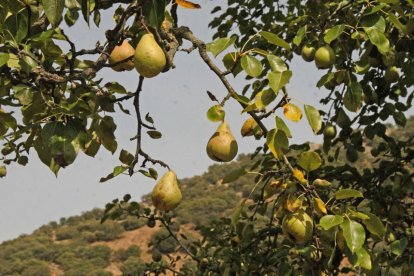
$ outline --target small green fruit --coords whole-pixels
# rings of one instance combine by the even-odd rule
[[[169,171],[165,173],[155,186],[153,190],[151,195],[152,201],[156,209],[163,211],[168,211],[173,209],[178,206],[182,199],[182,195],[178,185],[178,182],[176,174],[174,171],[169,170]]]
[[[313,221],[311,217],[303,210],[299,210],[295,212],[287,215],[283,220],[282,225],[282,229],[283,233],[286,237],[286,238],[295,243],[301,245],[307,243],[311,239],[313,232]]]
[[[327,125],[324,129],[324,130],[323,134],[325,139],[331,140],[336,137],[336,133],[337,134],[335,126],[334,126],[331,124],[327,124]]]
[[[391,83],[397,82],[399,79],[399,73],[398,69],[394,66],[387,68],[385,72],[384,78],[386,82]]]
[[[303,59],[307,62],[310,62],[314,60],[316,49],[314,47],[305,45],[302,49],[301,51],[301,55]]]
[[[333,50],[330,46],[326,45],[326,46],[321,47],[316,51],[315,56],[315,63],[318,69],[327,69],[331,67],[335,62],[335,54]]]
[[[134,64],[136,69],[142,77],[151,78],[157,75],[165,68],[166,64],[166,58],[164,53],[161,47],[157,43],[154,38],[153,34],[146,34],[142,36],[135,50],[134,60]]]
[[[209,140],[207,144],[206,150],[208,155],[212,160],[222,162],[228,162],[234,159],[237,154],[238,150],[238,146],[236,141],[231,131],[227,122],[222,122],[213,135]]]

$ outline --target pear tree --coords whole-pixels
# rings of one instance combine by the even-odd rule
[[[158,256],[146,266],[147,273],[163,273],[169,271],[178,275],[327,275],[350,272],[367,275],[410,275],[414,266],[414,221],[413,182],[414,138],[396,135],[390,130],[389,121],[404,129],[412,110],[414,75],[414,1],[304,1],[232,0],[213,9],[209,27],[216,31],[211,41],[203,41],[193,34],[190,26],[180,26],[177,9],[201,9],[199,4],[184,0],[0,0],[0,126],[1,156],[0,177],[7,177],[7,164],[16,163],[26,165],[30,151],[35,151],[43,163],[55,174],[75,162],[80,151],[94,158],[99,150],[118,152],[121,165],[116,165],[113,172],[101,178],[103,183],[124,173],[141,173],[153,179],[158,179],[157,167],[169,169],[154,187],[151,207],[132,201],[130,194],[107,204],[102,221],[116,218],[125,213],[149,220],[148,226],[154,227],[158,221],[178,244],[177,252],[183,252],[192,264],[178,272],[177,263],[181,257]],[[199,59],[224,86],[225,94],[207,92],[213,106],[206,112],[209,120],[220,124],[206,146],[206,154],[216,162],[229,162],[236,157],[240,141],[236,141],[230,129],[240,130],[245,139],[255,138],[263,144],[251,155],[252,165],[229,173],[222,182],[232,182],[247,174],[256,175],[254,187],[249,194],[241,198],[231,217],[224,217],[217,224],[200,226],[201,239],[192,243],[172,229],[174,210],[184,199],[172,165],[155,158],[142,147],[142,133],[145,129],[152,138],[161,138],[161,133],[155,128],[151,116],[141,116],[140,95],[146,78],[155,78],[181,65],[173,60],[178,50],[198,52]],[[327,95],[318,100],[325,108],[319,109],[290,95],[287,85],[295,73],[291,65],[295,56],[315,65],[313,70],[320,70],[322,77],[315,81],[315,88],[327,89]],[[114,26],[105,32],[106,42],[91,49],[79,49],[62,27],[64,21],[70,29],[78,19],[99,26],[102,10],[113,10]],[[133,101],[137,124],[136,149],[118,151],[116,125],[113,119],[114,104]],[[96,74],[106,66],[120,72],[137,69],[137,91],[129,92],[119,83],[101,83]],[[287,122],[305,121],[315,135],[323,135],[322,147],[291,143],[295,133],[288,128]],[[229,126],[225,119],[226,102],[235,101],[250,118],[241,126]],[[234,88],[236,75],[243,75],[248,83],[241,92]],[[68,44],[64,50],[57,41]],[[191,48],[184,49],[184,43],[191,43]]]

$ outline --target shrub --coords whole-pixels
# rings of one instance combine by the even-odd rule
[[[102,269],[97,269],[99,270],[95,270],[87,274],[86,276],[112,276],[112,273],[106,271]]]
[[[95,236],[98,241],[110,241],[119,238],[124,231],[123,227],[118,223],[109,221],[102,224],[99,224],[98,229],[95,233]]]
[[[121,224],[125,231],[129,231],[137,229],[145,225],[146,223],[143,219],[139,219],[134,217],[129,217],[125,219]]]
[[[150,242],[150,246],[152,246],[156,249],[160,251],[161,253],[166,254],[171,253],[175,251],[175,249],[178,245],[177,241],[172,237],[171,237],[169,233],[166,229],[162,228],[157,232],[152,235]]]
[[[65,227],[63,228],[62,228],[57,231],[56,232],[56,240],[60,241],[63,240],[73,239],[75,237],[77,233],[74,229]]]
[[[126,276],[131,276],[144,275],[146,267],[145,263],[141,260],[139,258],[131,257],[126,260],[126,261],[122,263],[120,269],[123,275]]]
[[[130,257],[139,257],[141,254],[141,248],[136,245],[132,245],[126,249],[122,249],[118,250],[116,254],[119,261],[120,260],[122,262],[126,260]]]

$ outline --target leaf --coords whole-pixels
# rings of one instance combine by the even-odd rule
[[[401,256],[408,244],[408,240],[405,238],[403,238],[399,240],[396,240],[390,244],[390,251],[394,254],[398,256]]]
[[[285,132],[285,133],[288,138],[292,138],[292,136],[290,130],[283,120],[280,117],[276,116],[275,117],[276,127],[277,129],[282,131]]]
[[[1,167],[0,165],[0,178],[5,177],[7,175],[7,171],[6,166],[2,165]]]
[[[304,105],[304,111],[307,119],[312,129],[315,134],[319,132],[322,127],[322,120],[319,112],[315,107],[308,105]]]
[[[117,148],[117,144],[114,133],[117,127],[113,120],[113,118],[109,116],[105,116],[100,122],[98,126],[96,128],[96,132],[103,146],[113,154],[116,150]]]
[[[247,174],[248,171],[244,168],[240,168],[232,171],[223,178],[222,183],[223,184],[232,182],[236,180],[242,176],[246,174]]]
[[[383,54],[387,53],[390,49],[390,43],[385,34],[381,32],[376,29],[369,29],[368,31],[367,29],[367,34],[372,44],[374,44],[380,52],[382,54]]]
[[[318,188],[326,188],[331,186],[331,182],[328,181],[323,179],[315,179],[312,183],[312,185]]]
[[[388,19],[392,22],[395,27],[399,29],[399,30],[405,34],[408,34],[406,26],[400,22],[398,18],[393,14],[390,11],[388,14]]]
[[[231,73],[235,76],[240,73],[243,69],[241,66],[239,59],[240,58],[240,54],[237,52],[230,52],[232,53],[227,53],[223,58],[223,60],[222,60],[227,70],[231,70]],[[234,63],[238,62],[237,63],[237,64]]]
[[[362,220],[362,223],[365,225],[369,232],[381,238],[384,237],[386,231],[384,226],[380,219],[375,215],[371,213],[364,213],[370,218],[368,219]]]
[[[307,27],[306,25],[302,27],[298,30],[296,35],[294,39],[293,38],[293,43],[297,46],[299,46],[301,43],[306,32],[306,27]]]
[[[202,7],[200,5],[189,1],[183,0],[175,0],[175,3],[180,6],[188,9],[198,9]]]
[[[328,230],[337,225],[340,225],[343,221],[343,217],[338,215],[326,215],[321,218],[319,223],[321,227],[325,230]]]
[[[352,253],[356,252],[356,250],[361,249],[365,241],[365,231],[363,226],[359,223],[355,221],[351,220],[345,220],[341,225],[341,229],[343,230],[343,234],[347,245],[349,249],[350,249]]]
[[[337,25],[328,30],[324,37],[324,41],[328,44],[329,44],[336,39],[342,34],[345,29],[345,25],[343,24],[339,24],[341,25]]]
[[[301,154],[298,161],[298,165],[308,172],[313,171],[317,169],[321,166],[322,162],[321,158],[318,153],[317,153],[313,151],[302,152]]]
[[[267,76],[267,77],[269,81],[269,85],[274,92],[277,93],[278,93],[280,89],[284,87],[289,81],[292,76],[292,71],[286,70],[288,71],[278,72],[269,72]]]
[[[342,190],[338,190],[335,194],[335,197],[337,200],[351,198],[358,198],[363,197],[363,194],[359,191],[352,189],[340,189]]]
[[[252,56],[247,55],[243,55],[241,59],[241,66],[243,69],[247,74],[248,75],[252,77],[258,77],[261,73],[263,69],[262,66],[261,62],[259,60]]]
[[[357,255],[357,260],[355,264],[353,265],[357,266],[360,266],[365,269],[370,270],[372,269],[372,266],[371,257],[365,248],[361,247],[355,251],[356,257]]]
[[[153,119],[149,114],[148,112],[145,116],[145,120],[150,123],[153,124],[154,124],[154,120]]]
[[[302,171],[296,168],[295,168],[293,172],[293,175],[300,183],[305,184],[307,183],[307,181]]]
[[[257,109],[262,110],[268,105],[276,98],[276,94],[272,91],[274,90],[266,89],[268,90],[261,91],[256,95],[254,100],[254,104]]]
[[[284,40],[277,35],[266,31],[262,31],[258,33],[263,37],[270,43],[275,45],[286,49],[290,51],[291,49],[290,45]]]
[[[120,153],[119,159],[122,163],[127,165],[131,165],[134,159],[134,156],[132,154],[127,151],[123,149],[122,149]]]
[[[157,179],[153,177],[158,176],[153,174],[155,173],[151,173],[151,169],[148,171],[142,169],[138,171],[143,174],[145,176],[156,180]]]
[[[148,132],[147,130],[147,134],[153,139],[160,139],[162,136],[161,132],[153,130],[149,130]]]
[[[230,38],[220,38],[214,41],[207,44],[206,45],[206,50],[210,52],[216,57],[222,52],[232,45],[236,40],[236,37],[234,36]]]
[[[266,57],[272,70],[272,71],[279,72],[283,72],[288,70],[286,69],[288,69],[286,64],[281,58],[274,55],[267,55]]]
[[[7,64],[7,63],[9,59],[9,54],[7,53],[0,53],[0,67],[1,67],[6,64]]]
[[[223,121],[225,117],[225,112],[222,107],[221,105],[213,105],[207,112],[207,117],[210,121],[215,122]]]
[[[273,129],[268,132],[268,133],[266,137],[266,143],[269,149],[272,153],[276,159],[277,159],[282,156],[287,151],[289,144],[289,142],[285,132],[279,130]]]
[[[240,216],[240,215],[242,211],[244,206],[247,199],[248,198],[245,198],[239,203],[234,212],[232,215],[231,219],[231,223],[234,229],[236,229]]]
[[[64,0],[42,0],[42,5],[44,9],[47,18],[53,27],[57,27],[62,18],[62,15],[64,7]]]
[[[125,88],[120,84],[119,83],[114,81],[115,82],[109,82],[104,85],[109,91],[113,93],[126,94],[127,92]]]
[[[288,103],[283,106],[283,111],[286,118],[292,121],[296,122],[300,121],[302,117],[302,113],[300,109],[295,105],[291,103]]]
[[[105,182],[117,176],[122,173],[128,169],[128,167],[122,166],[116,166],[113,170],[113,172],[109,174],[106,177],[102,177],[99,182]]]
[[[353,112],[357,112],[361,107],[363,99],[363,91],[361,85],[357,82],[351,82],[345,94],[343,101],[344,101],[344,105],[349,111]]]
[[[152,168],[149,168],[149,173],[151,177],[155,180],[157,180],[158,176],[158,174],[156,170]]]
[[[88,25],[89,26],[90,9],[90,0],[81,0],[81,8],[83,17],[85,21]]]
[[[315,208],[317,210],[324,214],[327,214],[327,211],[325,203],[320,199],[318,198],[314,198]]]
[[[154,28],[159,29],[165,17],[165,13],[164,13],[166,5],[166,1],[164,0],[145,0],[147,1],[143,1],[142,8],[142,12],[145,18],[147,23]]]

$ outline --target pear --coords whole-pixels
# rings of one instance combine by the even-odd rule
[[[287,215],[283,220],[282,225],[282,229],[283,233],[288,239],[297,244],[302,245],[306,243],[311,239],[313,232],[313,219],[303,210],[301,209],[293,213]]]
[[[301,53],[301,55],[303,59],[307,62],[310,62],[314,60],[315,53],[316,49],[315,48],[311,46],[306,45],[302,48]]]
[[[144,34],[140,40],[135,50],[134,61],[135,66],[136,70],[140,73],[140,75],[147,78],[151,78],[157,75],[165,68],[166,64],[166,58],[164,53],[161,47],[157,43],[154,38],[153,34]]]
[[[111,53],[109,60],[110,64],[116,63],[126,59],[134,55],[135,51],[133,47],[131,46],[127,40],[123,40],[122,44],[120,46],[116,46]],[[131,60],[129,60],[124,62],[113,67],[111,68],[114,70],[120,72],[118,71],[122,71],[126,70],[129,71],[133,69],[134,67],[134,62]]]
[[[227,122],[223,121],[209,140],[206,149],[208,155],[211,159],[215,161],[228,162],[234,159],[235,156],[237,155],[238,147],[237,143],[231,131]]]
[[[332,48],[328,45],[326,45],[319,48],[318,49],[315,53],[314,60],[315,58],[315,63],[318,69],[327,69],[331,67],[335,62],[335,53]]]
[[[178,184],[177,176],[175,172],[170,170],[165,173],[155,186],[151,194],[151,198],[155,208],[161,211],[168,211],[173,209],[178,206],[182,199],[182,195],[180,190]]]

